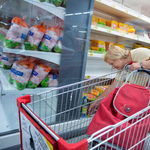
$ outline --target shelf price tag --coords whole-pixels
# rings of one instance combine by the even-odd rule
[[[89,56],[93,56],[93,54],[91,53],[89,53]]]
[[[122,36],[125,36],[125,34],[122,34]]]
[[[94,29],[98,29],[98,27],[96,26],[94,26]]]
[[[106,78],[106,76],[101,77],[104,78]]]
[[[101,2],[101,0],[96,0],[99,2]]]
[[[116,7],[113,3],[112,6],[114,9]]]
[[[141,16],[138,16],[138,18],[141,18]]]
[[[90,76],[86,76],[87,79],[90,79]]]
[[[108,33],[111,33],[111,30],[108,30]]]
[[[126,13],[128,13],[128,10],[125,10]]]

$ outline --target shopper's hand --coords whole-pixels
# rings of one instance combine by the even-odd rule
[[[141,68],[140,63],[140,62],[136,63],[132,63],[129,67],[129,70],[133,71],[138,69]]]
[[[98,101],[95,101],[92,103],[91,104],[89,107],[87,115],[91,115],[99,105],[100,103],[99,99]]]

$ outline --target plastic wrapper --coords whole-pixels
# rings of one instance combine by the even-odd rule
[[[62,5],[65,9],[67,5],[67,0],[63,0]]]
[[[55,47],[55,50],[53,50],[57,53],[61,53],[62,47],[62,43],[63,33],[63,29],[60,29],[60,36],[58,41]]]
[[[15,55],[13,54],[3,54],[1,60],[1,65],[0,66],[5,69],[10,69],[14,61],[15,57]]]
[[[52,0],[52,3],[57,7],[62,5],[63,0]]]
[[[135,33],[136,34],[145,38],[145,39],[149,39],[147,31],[143,30],[136,30]]]
[[[36,88],[46,76],[47,76],[51,69],[52,68],[43,64],[38,64],[40,65],[35,65],[35,66],[32,73],[31,77],[28,83],[27,87],[32,88]]]
[[[118,27],[118,22],[114,20],[110,21],[106,21],[106,25],[114,29],[117,29]]]
[[[11,27],[10,28],[7,33],[6,38],[6,46],[9,48],[18,48],[20,45],[20,43],[24,43],[24,42],[26,39],[28,32],[29,28],[28,30],[28,26],[27,23],[23,21],[24,20],[18,17],[16,17],[12,19]]]
[[[59,38],[59,31],[58,27],[51,27],[46,30],[46,34],[44,34],[44,36],[40,45],[39,49],[43,51],[49,52],[52,51],[52,47],[53,49],[56,44]]]
[[[25,43],[25,49],[28,50],[36,50],[40,43],[43,37],[46,32],[46,28],[43,24],[42,22],[41,25],[36,25],[30,28],[27,36],[27,41]]]
[[[104,52],[105,52],[106,48],[105,47],[105,42],[100,40],[92,40],[91,47],[91,49],[96,50],[98,49],[99,51]],[[97,47],[97,49],[92,49],[96,47]]]
[[[18,90],[22,90],[26,88],[28,82],[31,76],[34,65],[34,64],[29,61],[25,61],[24,60],[16,62],[16,66],[14,66],[11,68],[11,72],[13,73],[15,77],[14,78],[13,84]]]
[[[42,79],[41,86],[44,87],[57,87],[58,86],[58,82],[57,75],[54,73],[50,72],[48,75],[48,77],[47,75],[43,81]]]
[[[105,19],[101,18],[98,18],[98,22],[97,23],[102,25],[106,25],[106,23]]]

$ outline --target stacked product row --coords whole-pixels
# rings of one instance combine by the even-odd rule
[[[18,17],[16,17],[12,19],[10,28],[9,29],[6,35],[6,47],[11,48],[20,48],[24,42],[25,48],[27,50],[38,50],[48,52],[55,51],[53,52],[61,53],[62,45],[63,30],[62,27],[58,26],[52,27],[46,27],[42,22],[41,25],[35,25],[29,28],[26,22],[22,19]]]
[[[112,45],[116,45],[124,49],[125,48],[123,44],[119,44],[110,42],[106,42],[99,40],[92,40],[91,45],[91,49],[97,51],[102,52],[100,53],[104,53],[109,49],[110,43]]]
[[[150,38],[149,35],[150,35],[147,31],[143,30],[136,30],[134,27],[127,24],[126,24],[119,22],[115,21],[117,20],[112,20],[106,21],[105,19],[96,17],[93,15],[92,22],[93,25],[101,25],[107,27],[109,27],[114,30],[124,33],[128,34],[128,33],[137,35],[144,38],[144,39],[148,40]]]
[[[9,76],[9,82],[15,86],[18,90],[22,90],[26,88],[26,87],[31,88],[35,88],[39,86],[44,87],[54,87],[58,86],[58,80],[57,80],[59,73],[59,68],[57,67],[53,64],[36,58],[32,57],[25,56],[5,53],[5,54],[0,53],[0,66],[5,69],[10,69]]]

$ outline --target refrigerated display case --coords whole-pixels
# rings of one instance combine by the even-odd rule
[[[104,19],[107,21],[114,20],[120,23],[127,24],[136,30],[145,31],[149,34],[150,19],[148,6],[150,5],[147,1],[137,1],[131,0],[130,2],[126,0],[94,0],[83,0],[67,0],[67,7],[65,8],[61,6],[57,7],[52,3],[47,3],[51,1],[40,2],[40,0],[2,0],[0,3],[0,27],[5,29],[0,36],[0,52],[33,57],[45,60],[55,67],[52,68],[59,70],[58,86],[68,85],[82,80],[100,76],[108,73],[112,73],[115,71],[107,64],[103,62],[103,57],[105,52],[98,52],[91,48],[91,44],[92,40],[99,40],[105,42],[119,44],[123,44],[125,48],[131,50],[136,47],[150,47],[150,39],[143,36],[111,28],[103,24],[99,21],[98,22],[93,21],[92,16],[93,15],[98,18]],[[15,49],[7,48],[5,42],[5,35],[11,24],[11,19],[17,16],[25,19],[29,27],[43,23],[48,27],[51,26],[56,26],[56,24],[63,26],[64,32],[62,42],[62,49],[61,53],[57,53],[58,51],[53,48],[51,52],[26,50],[24,44],[19,48]],[[32,95],[46,91],[50,91],[56,87],[38,87],[34,89],[24,88],[26,89],[20,91],[10,84],[8,80],[9,70],[5,70],[1,67],[0,71],[1,89],[0,110],[1,112],[0,119],[4,121],[0,124],[0,135],[4,135],[0,137],[3,144],[2,148],[9,147],[16,144],[19,144],[19,133],[18,131],[19,127],[18,114],[16,102],[16,98],[23,95],[30,94]],[[61,98],[56,99],[55,111],[59,112],[60,108],[64,106],[69,107],[65,104],[71,99],[75,99],[75,97],[71,98],[71,95],[66,95],[65,99],[62,103]],[[17,143],[11,142],[6,143],[7,140],[11,141],[13,137]],[[64,89],[64,91],[57,91],[64,94],[67,89]],[[82,96],[78,91],[76,97]],[[59,116],[56,120],[60,120]],[[74,87],[78,89],[80,87]],[[12,137],[12,133],[15,133]]]
[[[62,5],[58,6],[59,4],[52,1],[47,1],[43,2],[38,0],[2,0],[0,3],[0,50],[2,57],[1,57],[0,80],[1,89],[0,106],[0,120],[3,120],[0,126],[0,141],[4,144],[0,144],[0,149],[10,147],[19,144],[19,120],[16,102],[16,98],[28,94],[33,95],[39,93],[45,92],[60,86],[65,85],[79,81],[84,80],[86,62],[87,58],[87,51],[89,43],[91,21],[93,12],[94,0],[89,0],[85,2],[84,0],[76,1],[68,0],[66,6],[66,1],[62,1]],[[34,83],[41,71],[37,72],[36,70],[40,65],[42,69],[43,65],[47,67],[51,67],[51,72],[48,71],[48,73],[39,85],[32,86],[30,80]],[[28,81],[23,88],[24,79],[22,82],[22,76],[31,69],[29,66],[30,63],[34,63],[34,68],[32,68],[32,73],[29,79],[25,76]],[[39,39],[33,36],[38,34],[32,31],[34,27],[44,33],[39,44],[35,44]],[[23,59],[16,60],[16,63],[13,62],[8,65],[4,62],[13,57],[14,60],[23,56]],[[58,85],[54,82],[50,81],[54,79],[58,81]],[[26,25],[26,33],[24,33],[24,25]],[[44,25],[46,28],[46,32],[43,32]],[[17,26],[16,30],[13,29],[14,25]],[[63,30],[63,37],[60,35]],[[34,25],[41,25],[40,27]],[[55,103],[58,105],[59,101]],[[21,41],[17,41],[21,38]],[[41,82],[41,75],[40,77],[39,76]],[[22,67],[20,70],[18,68]],[[15,66],[19,67],[15,68]]]

